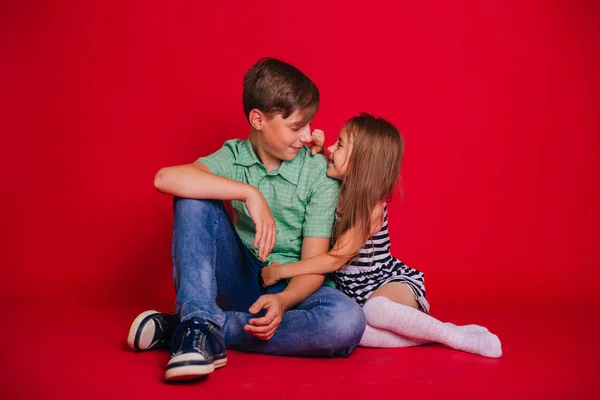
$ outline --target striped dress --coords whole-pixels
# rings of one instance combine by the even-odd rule
[[[425,296],[424,276],[422,272],[409,267],[391,255],[390,248],[390,240],[388,232],[388,223],[387,206],[384,201],[384,213],[382,226],[380,231],[370,237],[354,259],[341,269],[334,273],[333,277],[338,289],[356,301],[359,305],[363,306],[372,293],[385,284],[391,282],[402,282],[409,286],[421,308],[424,312],[429,313],[429,304]]]

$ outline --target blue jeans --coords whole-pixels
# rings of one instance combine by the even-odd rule
[[[177,294],[176,309],[182,321],[197,316],[219,325],[223,331],[228,349],[277,355],[310,356],[348,356],[359,343],[365,328],[365,318],[362,309],[352,300],[336,289],[324,286],[293,308],[285,312],[278,330],[270,340],[264,341],[245,332],[243,328],[255,315],[248,313],[248,309],[261,295],[278,293],[284,290],[287,284],[283,280],[266,289],[261,287],[260,272],[264,264],[249,252],[238,236],[222,201],[174,198],[173,256],[174,267],[173,274]]]

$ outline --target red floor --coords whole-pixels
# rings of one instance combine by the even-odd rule
[[[201,396],[209,394],[220,399],[272,399],[469,398],[585,399],[600,398],[599,367],[600,346],[596,334],[600,324],[597,310],[560,310],[530,311],[511,309],[470,309],[438,310],[437,317],[459,323],[475,322],[485,325],[500,336],[505,354],[501,359],[489,359],[455,351],[436,345],[414,348],[378,350],[358,348],[348,359],[317,359],[277,357],[230,352],[228,365],[203,381],[180,384],[165,384],[162,379],[164,365],[169,357],[166,351],[134,353],[127,349],[125,339],[129,324],[139,309],[113,308],[73,309],[67,315],[65,305],[11,303],[0,332],[2,351],[0,399],[77,398],[85,399],[152,398],[177,399],[179,395]]]

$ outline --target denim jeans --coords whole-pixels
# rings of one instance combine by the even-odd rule
[[[176,309],[182,321],[197,316],[213,322],[223,330],[227,349],[278,355],[309,356],[348,356],[358,344],[365,329],[365,318],[362,309],[352,300],[336,289],[323,286],[296,306],[285,312],[278,330],[270,340],[264,341],[245,332],[243,328],[254,315],[248,313],[248,309],[261,295],[278,293],[284,290],[287,284],[283,280],[266,289],[261,287],[260,272],[264,264],[245,247],[237,233],[222,201],[174,198],[173,256],[174,267],[173,274],[177,294]]]

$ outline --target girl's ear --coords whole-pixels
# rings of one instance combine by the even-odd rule
[[[249,121],[252,127],[256,130],[261,131],[266,121],[266,117],[260,110],[256,109],[252,109],[249,113]]]

